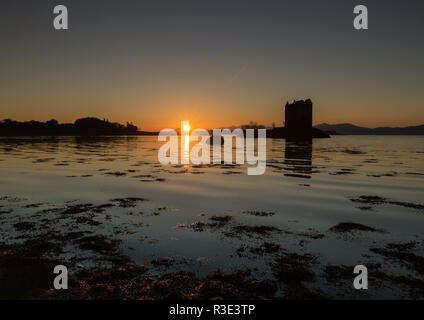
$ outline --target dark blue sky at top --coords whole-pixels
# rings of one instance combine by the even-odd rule
[[[236,124],[251,119],[268,124],[272,121],[281,122],[279,109],[283,100],[311,97],[316,105],[315,119],[320,122],[352,122],[371,125],[423,122],[424,46],[424,1],[349,1],[334,0],[286,1],[208,1],[204,0],[144,1],[77,0],[41,1],[2,0],[0,4],[0,116],[23,119],[56,117],[60,120],[71,120],[87,113],[100,116],[106,115],[117,120],[134,119],[156,128],[167,122],[150,112],[165,113],[174,118],[180,114],[205,124]],[[69,30],[60,32],[53,29],[53,6],[64,3],[69,9]],[[369,10],[369,31],[353,30],[353,7],[358,4],[366,4]],[[207,109],[210,113],[207,120],[203,115]]]

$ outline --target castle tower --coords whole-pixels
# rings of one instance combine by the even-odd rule
[[[303,100],[297,101],[295,100],[290,104],[287,102],[285,106],[285,126],[288,131],[292,133],[296,133],[309,132],[312,128],[312,101],[309,99]]]

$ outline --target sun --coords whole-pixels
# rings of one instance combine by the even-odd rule
[[[190,127],[189,125],[185,125],[184,128],[185,131],[188,132],[189,132],[191,128]]]

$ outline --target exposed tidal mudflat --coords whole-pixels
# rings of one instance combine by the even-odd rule
[[[116,137],[0,138],[0,284],[1,297],[40,298],[111,298],[152,299],[173,298],[196,299],[224,298],[342,298],[347,299],[424,298],[424,137],[364,136],[338,136],[306,142],[295,142],[273,139],[267,139],[267,170],[263,176],[248,176],[245,165],[161,165],[156,158],[161,144],[156,137]],[[71,274],[70,290],[65,293],[51,290],[53,266],[60,263],[67,266]],[[353,266],[367,265],[369,274],[369,291],[358,291],[353,288]]]

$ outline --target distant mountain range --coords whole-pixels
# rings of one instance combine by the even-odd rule
[[[403,127],[382,127],[372,128],[362,127],[347,123],[343,124],[328,124],[325,123],[314,126],[321,130],[330,134],[355,135],[424,135],[424,125]]]

